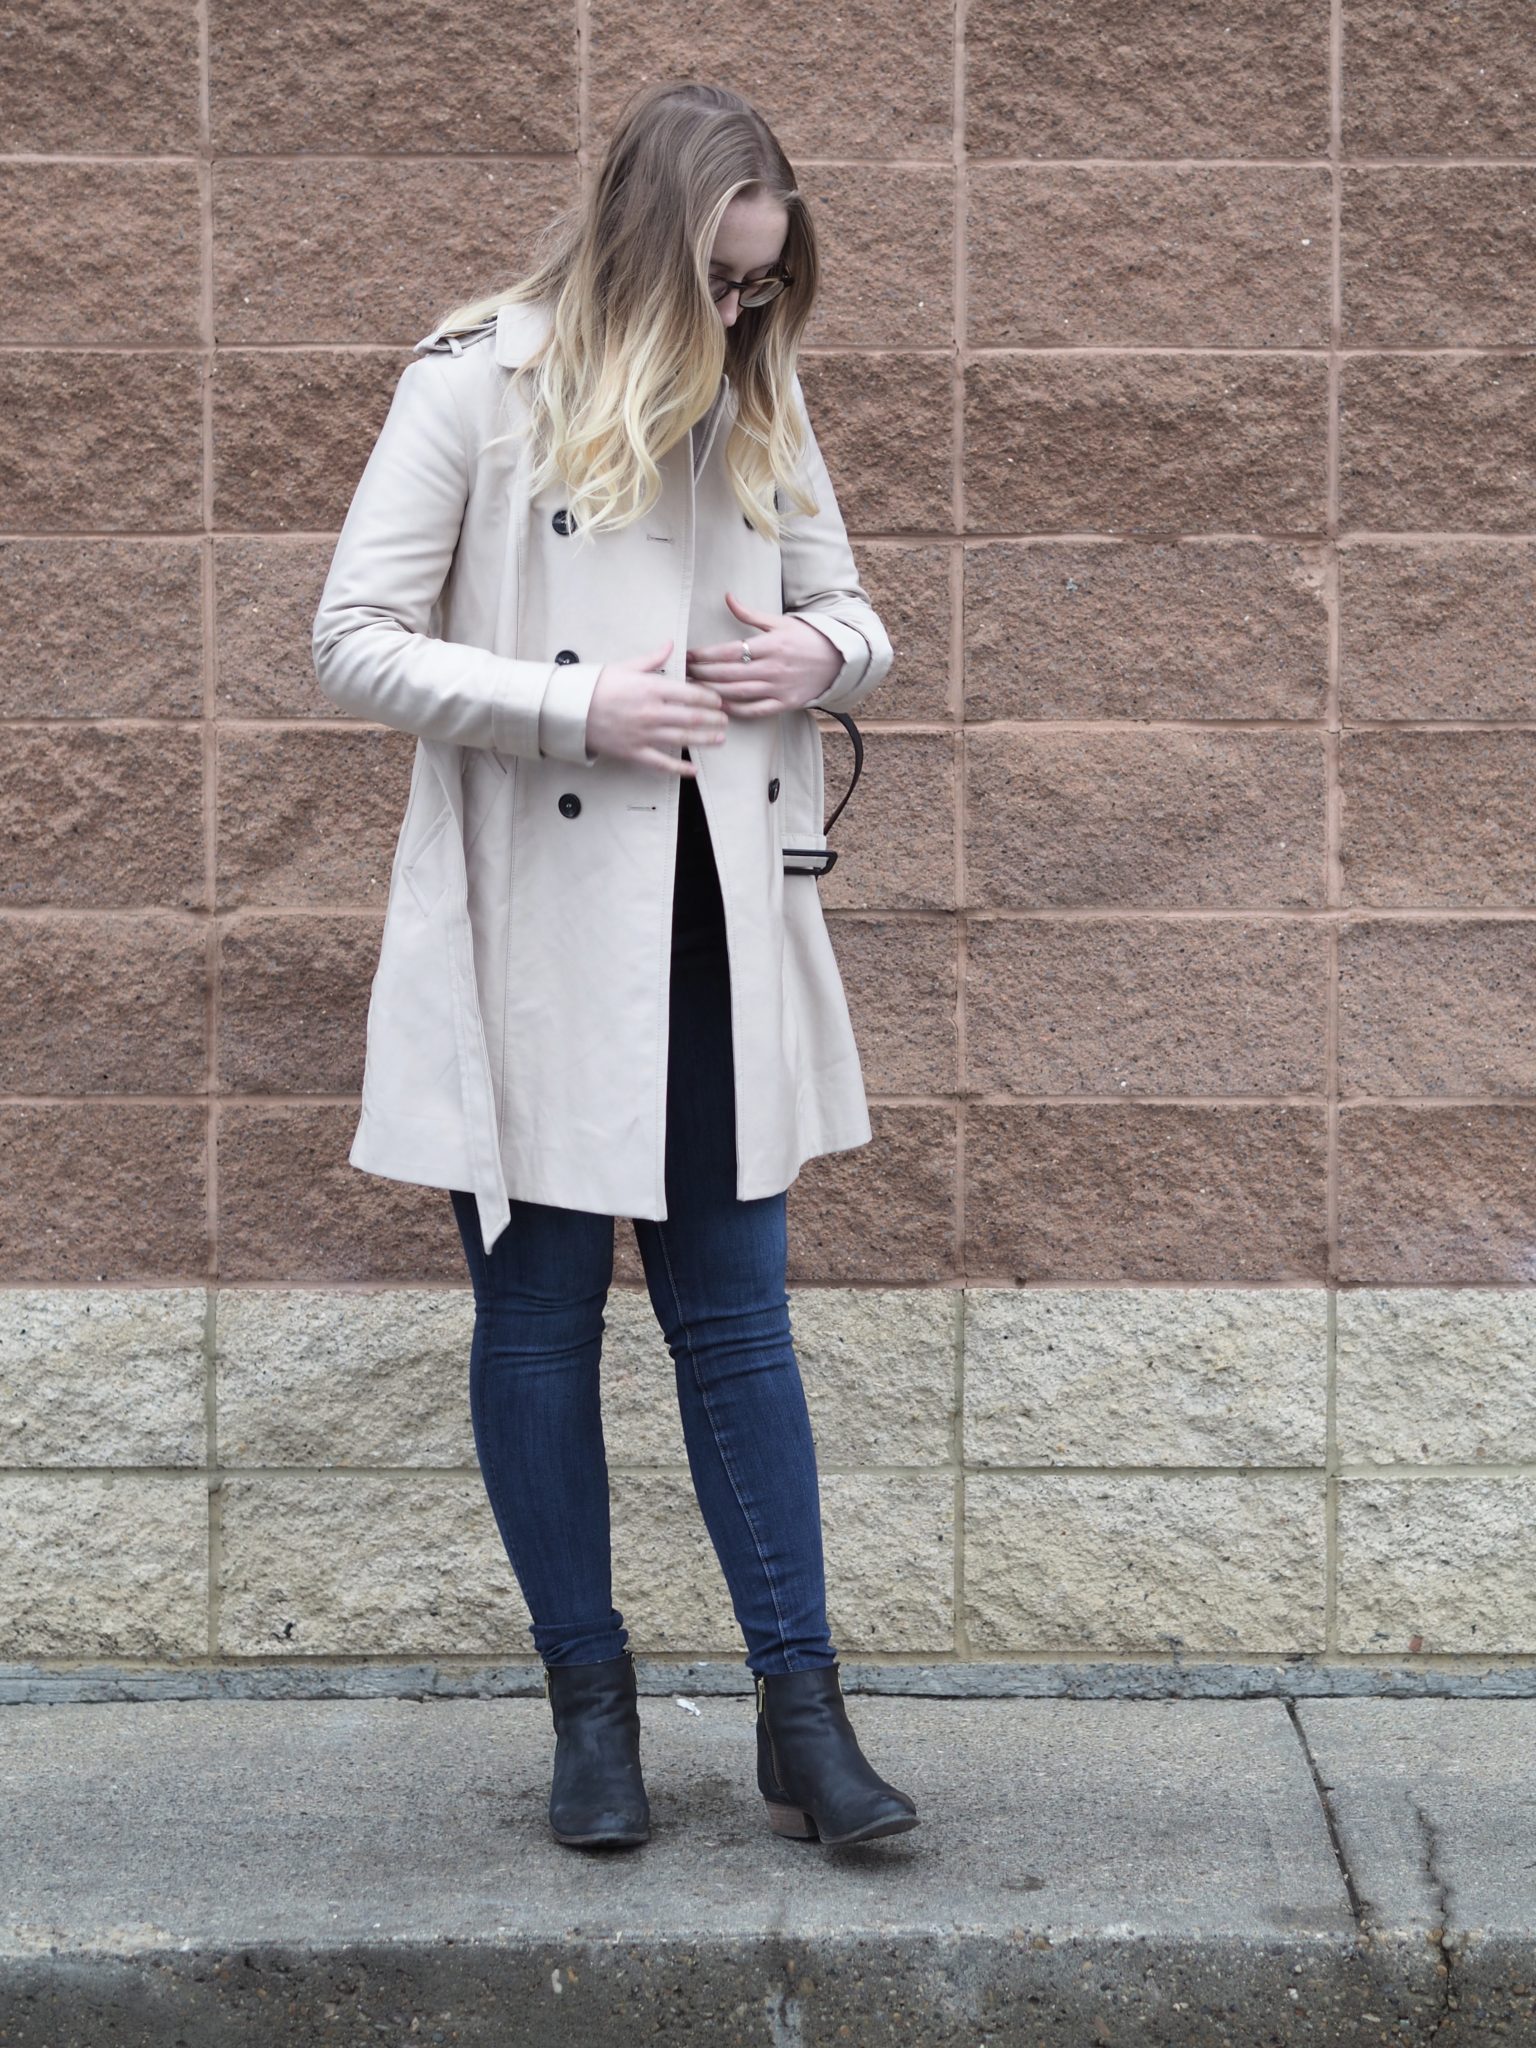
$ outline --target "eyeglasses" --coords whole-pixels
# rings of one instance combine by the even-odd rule
[[[710,292],[713,302],[719,304],[734,289],[740,292],[739,306],[746,308],[766,304],[795,280],[788,272],[778,271],[756,280],[717,280],[711,283]]]

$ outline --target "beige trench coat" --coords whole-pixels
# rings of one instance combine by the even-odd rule
[[[723,590],[762,610],[802,612],[846,657],[818,706],[851,709],[888,673],[893,649],[859,581],[831,483],[808,423],[807,474],[820,508],[814,517],[788,510],[779,546],[753,529],[728,488],[722,452],[733,393],[727,378],[702,429],[698,477],[687,434],[662,460],[664,491],[649,516],[577,547],[557,483],[530,498],[523,408],[508,374],[546,332],[547,308],[509,305],[469,337],[425,336],[402,373],[340,532],[313,626],[314,669],[323,695],[347,714],[419,736],[368,1010],[361,1111],[348,1162],[370,1174],[473,1193],[487,1251],[509,1222],[508,1197],[626,1217],[663,1218],[671,911],[680,780],[667,772],[585,752],[585,715],[601,665],[675,641],[665,672],[683,677],[688,646],[741,636]],[[698,749],[698,783],[719,871],[730,969],[739,1200],[785,1190],[808,1156],[863,1145],[871,1135],[859,1057],[813,874],[785,874],[783,848],[826,848],[820,721],[807,708],[729,722],[724,743]],[[703,621],[687,630],[696,592]]]

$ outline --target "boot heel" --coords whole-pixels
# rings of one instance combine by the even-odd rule
[[[810,1815],[797,1808],[764,1800],[770,1828],[775,1834],[793,1839],[810,1840],[820,1839],[816,1824]]]

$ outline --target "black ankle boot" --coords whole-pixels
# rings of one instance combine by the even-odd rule
[[[758,1783],[773,1831],[792,1838],[818,1840],[829,1845],[859,1842],[911,1829],[919,1823],[914,1802],[878,1774],[862,1753],[844,1705],[837,1663],[787,1672],[756,1674]]]
[[[649,1838],[649,1806],[641,1774],[636,1676],[632,1653],[627,1648],[617,1657],[599,1662],[546,1665],[544,1684],[557,1736],[549,1810],[549,1822],[557,1841],[576,1846],[618,1846],[642,1843]]]

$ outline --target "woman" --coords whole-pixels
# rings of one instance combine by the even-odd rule
[[[599,1364],[615,1215],[632,1217],[651,1300],[671,1353],[690,1470],[756,1678],[758,1784],[776,1832],[838,1844],[914,1827],[916,1807],[864,1758],[846,1713],[827,1622],[815,1449],[787,1315],[785,1193],[805,1158],[869,1141],[859,1061],[813,878],[827,862],[819,734],[810,710],[856,703],[888,672],[893,650],[858,578],[794,366],[818,274],[812,225],[786,159],[763,120],[733,92],[671,80],[631,99],[588,201],[555,226],[550,254],[515,288],[447,315],[404,372],[340,534],[313,630],[316,677],[339,707],[419,737],[369,1011],[362,1113],[349,1159],[363,1170],[449,1189],[477,1302],[469,1387],[477,1454],[500,1532],[530,1612],[556,1733],[549,1822],[563,1843],[618,1845],[648,1838],[634,1663],[611,1593],[608,1477],[600,1415]]]

